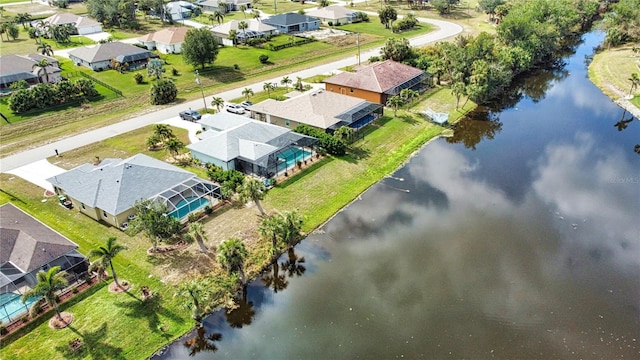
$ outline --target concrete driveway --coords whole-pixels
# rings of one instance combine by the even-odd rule
[[[46,190],[54,191],[53,186],[46,179],[56,176],[67,171],[67,170],[50,163],[46,158],[8,171],[8,173],[18,176],[25,180],[30,182]]]

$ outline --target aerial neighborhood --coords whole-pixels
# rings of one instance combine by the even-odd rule
[[[0,151],[0,358],[145,358],[202,324],[207,315],[222,308],[232,311],[248,281],[259,279],[281,254],[292,253],[294,246],[371,186],[394,170],[432,138],[452,135],[457,122],[475,108],[499,96],[515,77],[547,59],[556,48],[529,50],[535,45],[513,45],[496,30],[523,1],[498,0],[491,3],[512,5],[506,10],[481,0],[468,2],[431,0],[418,2],[214,0],[182,1],[33,0],[1,5],[0,32]],[[465,28],[452,19],[466,11],[473,25]],[[47,339],[47,345],[31,345],[30,338]],[[597,16],[584,10],[583,20]],[[563,0],[557,9],[578,0]]]

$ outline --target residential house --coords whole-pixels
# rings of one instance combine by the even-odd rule
[[[69,52],[69,58],[78,66],[82,65],[96,71],[101,71],[111,68],[111,60],[114,60],[121,64],[128,64],[128,69],[133,70],[144,67],[148,64],[149,59],[159,57],[146,49],[116,41],[77,48]]]
[[[8,55],[0,56],[0,90],[7,91],[13,83],[20,80],[24,80],[31,85],[47,82],[54,83],[62,80],[61,71],[58,60],[55,58],[38,54],[32,54],[28,55]],[[40,69],[37,65],[41,59],[46,59],[50,65],[46,66],[45,69]],[[46,76],[44,73],[46,70]]]
[[[225,170],[237,170],[247,174],[251,174],[270,178],[295,166],[297,161],[305,161],[310,159],[312,155],[311,147],[317,142],[315,138],[296,133],[286,128],[250,119],[246,117],[229,113],[218,113],[211,116],[205,116],[199,122],[204,132],[200,134],[201,141],[186,146],[191,152],[192,158],[197,159],[204,163],[211,163]]]
[[[166,14],[170,14],[173,21],[177,21],[190,18],[193,10],[196,6],[190,2],[184,1],[174,1],[165,4]]]
[[[227,1],[221,0],[206,0],[195,3],[196,5],[201,7],[203,11],[210,12],[221,11],[224,13],[231,11],[239,11],[241,6],[244,5],[249,10],[252,6],[252,0],[231,0]],[[219,3],[226,3],[226,7],[222,8]]]
[[[44,31],[44,29],[40,29],[41,23],[51,27],[55,26],[72,25],[78,35],[84,35],[98,33],[103,31],[100,23],[86,16],[82,16],[69,13],[58,13],[42,20],[42,23],[39,21],[34,21],[30,24],[38,29]]]
[[[321,7],[314,10],[310,10],[306,12],[306,15],[314,17],[325,23],[329,23],[330,22],[334,25],[341,25],[351,23],[355,19],[356,15],[354,10],[338,5],[330,5],[332,6]]]
[[[246,39],[262,37],[269,35],[273,35],[277,34],[276,28],[255,19],[248,19],[243,21],[247,22],[248,28],[243,30],[239,30],[239,24],[241,20],[233,20],[214,27],[211,30],[213,34],[217,39],[219,44],[230,46],[234,45],[233,41],[228,38],[231,30],[235,30],[237,33],[237,41],[242,42],[246,41]]]
[[[424,88],[430,80],[428,74],[421,70],[401,63],[390,60],[382,62],[377,62],[370,65],[361,67],[354,72],[343,72],[324,80],[326,90],[332,92],[355,97],[380,104],[386,104],[388,98],[399,94],[401,90],[406,89],[420,90]]]
[[[320,89],[282,101],[270,99],[249,107],[252,118],[272,124],[293,129],[302,123],[331,133],[342,126],[348,126],[357,129],[376,119],[382,112],[382,106],[365,100],[330,92]]]
[[[279,32],[288,34],[303,31],[317,30],[320,26],[320,20],[314,17],[303,15],[296,13],[285,13],[272,16],[266,19],[262,20],[262,22],[275,27]]]
[[[128,223],[135,215],[134,206],[138,200],[149,199],[168,205],[168,215],[183,219],[190,213],[208,205],[212,205],[220,195],[220,190],[218,185],[202,179],[188,171],[142,154],[139,154],[123,160],[115,158],[103,160],[96,164],[85,164],[46,180],[53,185],[55,193],[65,195],[80,212],[96,220],[124,229],[128,228]]]
[[[76,280],[86,273],[89,264],[85,256],[77,251],[78,245],[59,233],[12,204],[8,203],[0,206],[0,319],[5,324],[20,318],[23,313],[27,312],[32,300],[26,304],[21,303],[21,295],[34,287],[37,283],[37,273],[41,270],[47,270],[54,266],[59,266],[70,275],[68,280]]]
[[[153,33],[148,34],[137,39],[139,43],[143,45],[150,50],[157,50],[160,52],[167,54],[176,54],[181,52],[182,43],[184,42],[185,36],[189,28],[184,26],[182,27],[172,27],[163,29]]]

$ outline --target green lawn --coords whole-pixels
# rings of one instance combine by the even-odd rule
[[[355,23],[342,25],[335,27],[337,29],[345,30],[353,32],[368,34],[377,36],[384,39],[391,37],[396,38],[402,37],[407,38],[411,37],[431,31],[433,29],[429,24],[421,23],[413,29],[397,33],[392,32],[391,30],[384,27],[377,16],[369,15],[370,21],[366,22]]]
[[[32,0],[0,0],[0,5],[8,4],[9,3],[25,2],[29,2]]]

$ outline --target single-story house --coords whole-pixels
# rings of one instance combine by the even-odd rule
[[[23,293],[33,288],[37,283],[37,273],[41,270],[47,270],[54,266],[59,266],[70,275],[68,280],[78,280],[87,270],[89,265],[86,257],[77,251],[78,245],[12,204],[8,203],[0,206],[0,318],[5,324],[20,317],[23,313],[27,311],[32,302],[23,305],[20,298]]]
[[[227,170],[237,170],[247,174],[251,174],[269,178],[295,166],[297,161],[305,161],[311,158],[312,154],[311,148],[316,142],[315,138],[293,132],[289,129],[274,125],[250,119],[244,116],[224,112],[204,117],[199,122],[204,132],[200,134],[201,141],[187,146],[191,153],[192,157],[204,163],[210,163]]]
[[[19,55],[8,55],[0,56],[0,89],[5,90],[9,89],[12,83],[20,80],[24,80],[31,85],[46,82],[48,77],[48,83],[55,83],[62,80],[61,71],[58,60],[52,57],[38,54],[30,54],[25,56]],[[46,59],[50,65],[45,68],[47,75],[45,76],[44,71],[34,66],[38,64],[41,59]]]
[[[145,49],[121,42],[115,41],[100,44],[77,48],[69,52],[69,58],[77,65],[85,66],[95,71],[101,71],[111,68],[111,60],[113,59],[122,64],[128,64],[130,70],[145,67],[149,60],[159,56]]]
[[[332,6],[323,7],[312,10],[307,11],[305,15],[311,16],[317,18],[326,23],[330,22],[334,25],[341,25],[351,23],[355,19],[356,15],[354,10],[338,5],[330,5]]]
[[[86,16],[82,16],[69,13],[58,13],[42,20],[43,23],[53,27],[54,26],[60,26],[69,24],[73,26],[78,35],[84,35],[98,33],[103,31],[100,23]],[[34,21],[30,24],[36,28],[39,29],[40,21]]]
[[[190,2],[184,1],[174,1],[168,3],[165,5],[166,13],[171,15],[171,20],[177,21],[190,18],[193,10],[196,6]]]
[[[288,34],[303,31],[317,30],[320,26],[320,20],[314,17],[289,12],[282,14],[275,15],[261,21],[275,27],[279,32]]]
[[[249,10],[252,6],[252,0],[231,0],[227,1],[219,0],[207,0],[203,1],[198,1],[195,5],[202,7],[202,11],[214,12],[219,10],[223,12],[234,11],[239,11],[241,6],[244,5]],[[226,4],[226,7],[222,8],[220,5],[220,3]]]
[[[397,62],[391,60],[387,60],[382,62],[377,62],[370,65],[361,67],[354,72],[343,72],[324,80],[326,90],[328,91],[359,98],[380,104],[386,104],[388,97],[399,94],[401,90],[406,89],[422,90],[430,80],[430,76],[422,70]]]
[[[230,46],[234,45],[232,40],[228,39],[229,34],[231,30],[235,30],[238,37],[236,41],[243,42],[247,39],[254,38],[263,37],[267,35],[273,35],[277,34],[277,29],[270,25],[261,22],[255,19],[248,19],[243,21],[247,22],[248,28],[244,30],[239,30],[239,24],[241,20],[235,20],[213,27],[211,30],[213,34],[217,39],[219,44]]]
[[[135,215],[134,206],[138,200],[149,199],[168,205],[168,214],[182,220],[190,213],[215,202],[220,196],[220,189],[218,185],[202,179],[188,171],[142,154],[138,154],[124,160],[115,158],[106,159],[96,164],[85,164],[61,174],[47,179],[53,186],[56,193],[67,197],[80,212],[96,220],[124,229],[128,228],[128,223]]]
[[[168,54],[180,53],[182,44],[184,42],[185,36],[189,28],[184,26],[182,27],[172,27],[163,29],[153,33],[148,34],[137,39],[139,43],[145,46],[150,50],[154,50],[156,49],[160,52]]]
[[[270,99],[249,107],[253,119],[293,129],[302,123],[331,133],[343,125],[357,129],[376,119],[382,112],[382,106],[365,100],[330,92],[320,89],[282,101]]]

